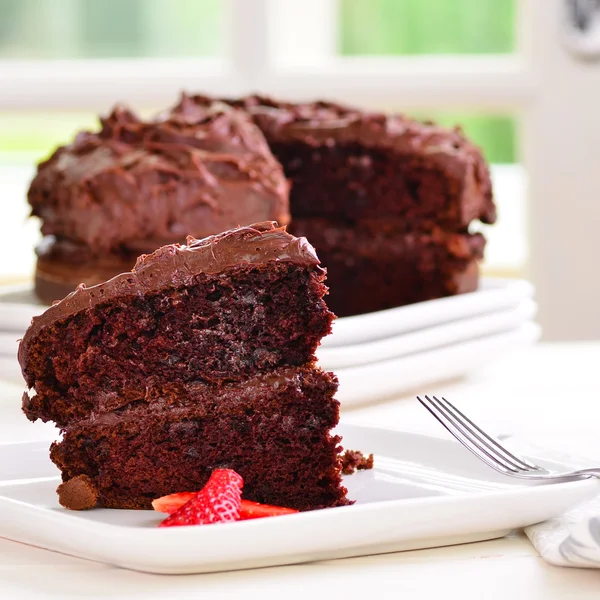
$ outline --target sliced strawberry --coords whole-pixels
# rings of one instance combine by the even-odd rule
[[[294,509],[263,504],[247,500],[241,500],[240,507],[239,519],[244,520],[291,514],[299,512]],[[176,512],[193,498],[204,491],[205,487],[201,492],[181,492],[168,495],[157,499],[152,502],[154,510],[170,514],[174,514]]]
[[[297,513],[298,511],[294,509],[263,504],[247,500],[241,500],[240,520],[244,520]],[[175,512],[197,494],[197,492],[180,492],[161,497],[151,502],[155,511],[171,514]]]
[[[152,501],[152,506],[155,511],[172,514],[196,495],[197,492],[180,492],[161,497]]]
[[[244,520],[284,515],[298,513],[298,510],[258,503],[246,500],[241,500],[240,520]]]
[[[159,527],[199,525],[234,521],[240,519],[241,497],[241,492],[243,485],[243,478],[231,469],[220,469],[214,471],[203,489],[197,493],[181,507],[160,523]]]

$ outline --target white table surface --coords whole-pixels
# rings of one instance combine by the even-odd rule
[[[0,538],[0,599],[69,598],[252,598],[286,600],[293,598],[411,598],[452,598],[552,600],[600,598],[600,570],[584,570],[553,567],[543,561],[522,533],[514,533],[504,539],[451,547],[219,574],[183,576],[160,576],[127,571],[31,547]],[[505,357],[463,380],[436,385],[422,392],[440,393],[454,400],[478,422],[498,433],[510,433],[539,445],[597,458],[600,464],[600,343],[541,345]],[[344,418],[351,421],[443,435],[440,427],[411,396],[345,413]],[[55,433],[49,425],[29,423],[20,412],[21,387],[0,383],[0,442],[50,439]]]

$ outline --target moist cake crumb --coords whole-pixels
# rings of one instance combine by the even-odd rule
[[[360,451],[350,450],[346,450],[342,456],[341,454],[342,470],[343,475],[349,475],[354,473],[358,470],[365,470],[372,469],[374,464],[374,458],[372,453],[366,456]]]

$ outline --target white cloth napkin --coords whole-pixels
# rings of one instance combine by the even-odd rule
[[[591,568],[600,568],[600,495],[592,500],[580,504],[560,516],[538,524],[527,527],[524,530],[531,542],[544,560],[556,566]],[[590,467],[600,461],[550,449],[545,443],[532,444],[509,434],[498,437],[509,440],[510,448],[533,458],[544,458],[558,462],[574,469]]]
[[[525,533],[541,556],[548,562],[558,566],[600,568],[600,495],[594,499],[578,506],[557,518],[525,528]]]

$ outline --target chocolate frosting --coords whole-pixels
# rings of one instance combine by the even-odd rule
[[[194,277],[200,273],[216,274],[237,266],[246,264],[259,265],[275,261],[289,262],[306,267],[317,267],[320,263],[315,251],[305,238],[292,236],[274,222],[264,222],[235,229],[199,240],[189,237],[186,245],[173,244],[162,247],[151,254],[139,257],[132,271],[118,275],[106,282],[89,288],[82,284],[72,293],[46,310],[41,316],[34,317],[19,346],[18,357],[23,372],[25,371],[29,346],[43,328],[64,320],[79,312],[122,297],[141,296],[167,288],[177,288],[192,284]]]
[[[187,235],[202,237],[242,225],[268,220],[276,220],[284,225],[289,222],[288,199],[289,187],[281,167],[272,155],[263,136],[247,114],[218,101],[198,106],[183,99],[176,111],[162,115],[152,121],[144,121],[132,112],[117,106],[108,117],[101,119],[101,129],[98,133],[81,132],[72,144],[58,148],[49,159],[41,163],[28,193],[33,215],[42,218],[42,233],[86,244],[99,254],[120,249],[149,252],[166,243],[182,242]]]
[[[389,115],[377,112],[362,111],[356,108],[330,102],[288,103],[257,95],[252,95],[244,98],[223,100],[233,106],[247,111],[264,134],[269,144],[300,142],[315,147],[327,145],[359,144],[367,148],[376,148],[400,154],[411,160],[423,159],[457,181],[457,190],[461,190],[462,224],[467,225],[472,219],[480,219],[486,223],[495,223],[496,211],[493,199],[489,170],[480,149],[465,138],[460,128],[448,129],[429,122],[423,123],[399,114]],[[208,105],[210,98],[198,95],[189,97],[200,105]]]
[[[138,420],[143,417],[166,414],[171,420],[178,421],[193,413],[193,418],[205,418],[225,411],[229,417],[244,415],[249,403],[259,402],[262,394],[269,394],[273,389],[285,390],[302,388],[304,378],[317,367],[282,367],[270,372],[258,373],[242,382],[227,382],[219,386],[219,394],[215,396],[212,385],[199,381],[178,383],[176,394],[167,394],[171,398],[166,402],[160,388],[152,390],[147,399],[142,403],[124,404],[125,400],[114,392],[104,398],[100,395],[89,399],[95,408],[86,416],[61,428],[65,432],[83,426],[112,425],[131,420]],[[23,397],[23,406],[26,410],[30,403],[24,399],[29,396],[26,392]]]

